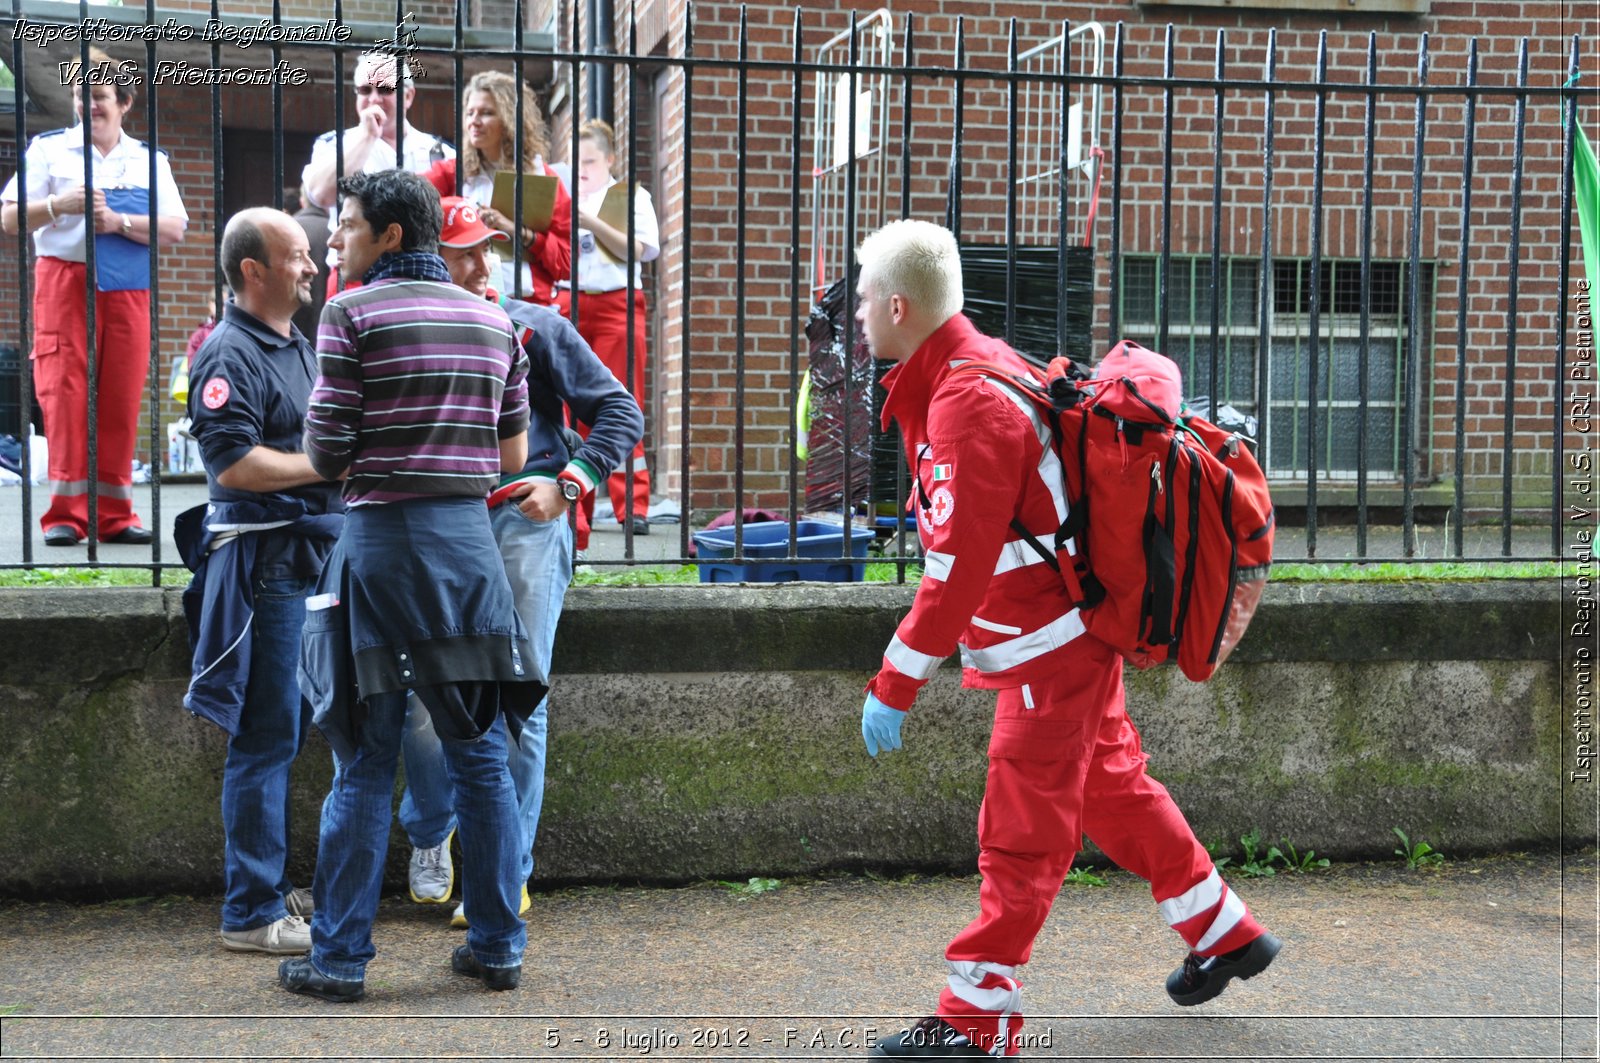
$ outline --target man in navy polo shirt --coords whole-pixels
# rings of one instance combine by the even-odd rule
[[[339,532],[344,507],[337,484],[322,479],[302,452],[303,417],[317,372],[313,347],[291,321],[295,312],[309,301],[317,271],[303,229],[283,211],[255,207],[230,218],[222,238],[221,265],[234,297],[193,361],[188,408],[207,473],[210,503],[178,517],[178,542],[195,576],[185,600],[195,652],[193,677],[184,705],[230,733],[221,800],[225,840],[225,887],[220,936],[225,949],[280,954],[305,953],[310,947],[311,893],[292,887],[287,876],[290,768],[304,741],[311,714],[301,699],[296,677],[306,600]]]

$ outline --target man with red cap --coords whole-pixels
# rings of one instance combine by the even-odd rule
[[[444,218],[439,251],[456,285],[498,303],[511,319],[529,359],[528,385],[530,410],[527,465],[518,473],[506,476],[490,498],[492,528],[503,557],[520,617],[530,636],[534,678],[548,685],[551,650],[565,592],[572,578],[573,541],[568,512],[619,466],[643,435],[643,417],[636,402],[565,317],[554,309],[500,296],[488,286],[496,268],[489,244],[510,239],[485,225],[472,201],[451,195],[442,199]],[[455,824],[439,741],[426,714],[414,702],[404,744],[408,789],[399,816],[414,846],[413,879],[449,865],[449,840]],[[524,884],[533,870],[532,850],[542,803],[547,725],[547,697],[525,724],[519,741],[508,744],[508,759],[524,831],[522,852]],[[594,427],[585,440],[568,428],[563,403],[581,421]],[[464,927],[471,915],[458,905],[452,924]],[[440,901],[449,899],[449,875]],[[413,897],[424,897],[414,880]],[[529,905],[524,885],[523,910]]]

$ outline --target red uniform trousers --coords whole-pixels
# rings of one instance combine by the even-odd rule
[[[619,289],[611,292],[580,293],[578,331],[603,363],[630,391],[642,410],[645,383],[646,339],[646,305],[642,289],[633,289],[633,327],[634,371],[630,385],[628,372],[628,290]],[[608,476],[607,487],[619,524],[627,518],[627,498],[631,487],[633,516],[645,518],[650,504],[651,487],[642,438],[634,448],[627,472],[617,471]],[[571,289],[557,288],[556,305],[565,316],[571,317]],[[594,504],[593,495],[584,499],[585,510],[592,517]],[[586,438],[590,427],[580,423],[577,430]]]
[[[38,258],[35,271],[33,373],[47,439],[51,502],[40,527],[68,526],[81,537],[88,537],[88,379],[87,372],[85,264],[46,256]],[[148,376],[151,345],[149,290],[96,292],[97,489],[98,538],[105,540],[140,522],[132,510],[132,470],[140,409]]]
[[[1264,932],[1217,875],[1212,862],[1164,787],[1146,775],[1139,735],[1126,713],[1120,656],[1090,635],[1081,635],[1075,661],[1039,682],[998,692],[986,791],[979,818],[980,915],[951,942],[945,953],[952,972],[937,1015],[986,1049],[1006,1040],[999,1054],[1014,1055],[1020,1050],[1014,1039],[1022,1027],[1021,986],[1014,968],[1025,963],[1085,833],[1115,863],[1147,880],[1165,918],[1194,951],[1209,955],[1232,951]]]

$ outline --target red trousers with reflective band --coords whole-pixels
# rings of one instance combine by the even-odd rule
[[[47,439],[51,502],[40,527],[68,526],[81,537],[88,537],[88,373],[86,331],[85,264],[40,256],[35,270],[33,375]],[[97,482],[97,536],[104,540],[140,523],[132,510],[131,469],[150,359],[150,307],[148,290],[97,292],[95,305]]]
[[[628,289],[600,293],[580,292],[577,330],[603,363],[630,391],[642,410],[645,385],[647,319],[643,290],[632,289],[634,369],[631,379],[628,373]],[[642,439],[634,448],[627,471],[613,472],[608,478],[607,487],[618,522],[624,521],[628,515],[627,500],[631,490],[634,517],[647,517],[651,488]],[[565,316],[571,317],[571,289],[557,288],[556,305]],[[584,500],[586,512],[592,516],[594,501],[591,495]],[[578,430],[585,438],[588,434],[589,426],[579,423]]]
[[[980,914],[947,947],[951,974],[937,1014],[984,1048],[1015,1056],[1023,1018],[1015,967],[1025,963],[1085,833],[1116,864],[1148,880],[1164,917],[1194,951],[1209,956],[1234,950],[1264,932],[1223,882],[1164,786],[1147,776],[1139,736],[1125,710],[1120,656],[1090,635],[1077,637],[1068,664],[1042,681],[999,691],[985,796],[979,818]]]

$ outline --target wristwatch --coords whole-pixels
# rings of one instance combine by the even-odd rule
[[[583,491],[580,485],[574,481],[563,479],[558,481],[562,495],[569,504],[576,504],[582,496]]]
[[[132,225],[130,216],[125,213],[121,214],[121,233],[125,236],[131,235]]]

